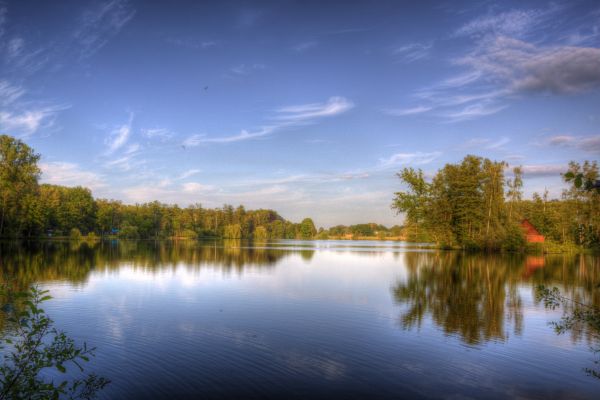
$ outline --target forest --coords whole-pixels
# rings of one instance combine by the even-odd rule
[[[114,237],[132,239],[188,238],[275,239],[358,239],[363,238],[396,239],[435,243],[439,246],[470,249],[523,249],[527,246],[520,222],[527,218],[546,238],[547,246],[574,246],[593,248],[600,246],[600,193],[594,185],[598,176],[597,162],[569,163],[562,178],[570,184],[559,199],[549,199],[548,193],[534,193],[531,199],[523,199],[523,172],[521,167],[514,167],[507,178],[508,164],[470,155],[457,164],[447,164],[428,181],[421,169],[405,168],[397,174],[406,190],[396,193],[391,207],[405,216],[404,225],[389,228],[373,223],[334,226],[327,229],[317,229],[311,218],[306,218],[299,223],[290,222],[271,209],[248,210],[241,206],[224,205],[220,208],[205,208],[199,203],[183,207],[154,201],[141,204],[125,204],[117,200],[95,199],[89,189],[82,187],[68,187],[38,183],[41,173],[38,163],[40,155],[22,141],[6,135],[0,135],[0,237],[13,238],[64,237]]]
[[[66,236],[78,238],[84,235],[88,237],[101,237],[110,236],[130,239],[189,238],[212,237],[239,239],[244,238],[266,239],[271,238],[287,238],[310,239],[318,233],[313,222],[309,217],[299,223],[293,223],[284,219],[276,211],[264,209],[247,210],[242,206],[235,207],[228,205],[213,209],[194,204],[184,208],[155,201],[141,204],[128,205],[116,200],[94,199],[90,190],[83,187],[68,187],[38,183],[41,173],[38,163],[40,156],[30,147],[22,141],[6,135],[0,135],[0,237],[15,238],[61,237]]]
[[[543,193],[534,193],[531,199],[523,199],[523,168],[513,167],[509,177],[504,177],[509,164],[469,155],[458,164],[447,164],[436,173],[431,180],[427,180],[423,171],[405,167],[398,175],[407,190],[396,193],[392,208],[406,215],[404,227],[409,240],[433,242],[443,247],[456,247],[470,249],[499,249],[516,250],[526,248],[525,237],[519,223],[525,219],[529,220],[546,239],[545,248],[564,250],[571,247],[598,248],[600,244],[600,191],[597,186],[598,172],[597,162],[586,161],[582,164],[571,161],[562,176],[569,187],[563,191],[560,199],[550,199],[547,190]]]

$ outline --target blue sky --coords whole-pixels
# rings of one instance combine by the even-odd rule
[[[563,190],[560,175],[569,160],[596,160],[600,154],[600,5],[597,1],[541,2],[295,2],[217,2],[73,1],[20,1],[0,2],[0,131],[23,139],[42,154],[42,182],[90,187],[95,196],[119,199],[129,203],[157,200],[184,206],[196,202],[208,207],[243,204],[250,208],[273,208],[292,221],[311,215],[320,226],[371,221],[391,225],[402,221],[389,207],[394,193],[402,188],[394,174],[406,165],[421,168],[431,175],[447,162],[456,162],[471,153],[524,166],[526,195],[547,188],[554,198]]]

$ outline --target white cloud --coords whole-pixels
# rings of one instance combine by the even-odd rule
[[[540,18],[544,16],[544,12],[540,10],[513,10],[493,15],[481,16],[464,25],[454,33],[458,36],[474,36],[479,37],[485,35],[500,35],[521,36],[531,30],[533,26],[539,22]]]
[[[183,180],[195,175],[199,174],[202,171],[199,169],[191,169],[182,173],[177,179],[179,180]]]
[[[80,58],[86,58],[90,57],[103,47],[112,37],[116,36],[127,23],[133,18],[135,11],[128,1],[124,0],[110,0],[99,3],[92,8],[88,9],[82,17],[80,27],[75,33],[75,38],[81,47]]]
[[[560,177],[560,174],[566,172],[568,168],[566,165],[547,164],[545,165],[523,165],[522,168],[524,178],[533,177]]]
[[[111,154],[125,145],[128,140],[131,133],[131,128],[133,120],[133,115],[131,112],[130,114],[128,122],[113,130],[107,138],[106,137],[105,143],[108,147],[107,154]]]
[[[52,125],[55,116],[57,112],[66,108],[67,107],[45,107],[47,108],[42,108],[19,112],[0,111],[0,126],[3,130],[17,133],[24,137],[26,137],[38,131],[40,128]]]
[[[9,59],[13,59],[19,57],[24,47],[24,39],[18,37],[16,38],[12,38],[12,39],[8,41],[8,43],[6,47],[7,52],[7,56]]]
[[[46,183],[65,186],[81,186],[89,188],[92,190],[100,189],[106,187],[107,185],[103,177],[96,173],[82,169],[80,166],[74,163],[64,162],[48,162],[46,163],[41,163],[40,168],[42,171],[41,183]]]
[[[491,150],[502,148],[506,144],[510,142],[510,139],[507,137],[501,137],[500,139],[480,138],[474,138],[467,141],[462,147],[466,149],[473,148],[481,148]]]
[[[25,94],[25,89],[21,88],[23,87],[13,85],[9,82],[5,80],[0,80],[0,104],[5,106],[13,103]]]
[[[451,64],[464,70],[435,84],[416,91],[411,102],[404,107],[396,111],[396,115],[410,115],[410,111],[427,110],[428,114],[453,122],[468,120],[495,114],[506,108],[510,100],[527,95],[538,94],[570,95],[600,89],[600,48],[589,46],[590,41],[572,42],[566,46],[564,38],[554,36],[551,25],[563,7],[551,5],[547,9],[531,10],[513,10],[501,13],[482,16],[469,22],[456,31],[454,37],[472,41],[472,47],[463,55],[453,59]],[[534,42],[533,34],[540,31],[548,32],[542,42],[537,35]],[[588,43],[588,47],[577,46],[572,43]],[[400,49],[409,52],[411,46]]]
[[[150,139],[154,139],[156,138],[165,141],[173,137],[174,133],[167,129],[163,128],[156,128],[152,129],[142,129],[141,132],[144,136]]]
[[[559,136],[554,136],[548,139],[548,144],[555,146],[573,147],[585,152],[591,153],[596,155],[600,155],[600,135],[579,136],[565,135],[557,135]]]
[[[449,111],[442,114],[449,122],[456,122],[474,119],[483,116],[491,115],[496,113],[506,108],[508,105],[496,105],[490,102],[482,102],[478,103],[470,104],[461,109],[457,110]]]
[[[277,110],[277,112],[281,114],[273,119],[294,122],[302,122],[319,117],[332,116],[343,113],[354,107],[354,104],[349,100],[340,96],[333,96],[335,97],[330,97],[326,103],[315,103],[284,107]]]
[[[431,162],[440,157],[442,153],[438,151],[432,152],[425,152],[403,153],[397,153],[386,159],[380,159],[380,165],[385,168],[398,166],[403,165],[422,165],[427,164]]]
[[[284,107],[280,108],[276,110],[276,115],[271,118],[272,123],[261,127],[254,131],[242,130],[239,134],[230,136],[220,137],[207,137],[206,135],[196,134],[189,137],[184,140],[183,145],[187,147],[193,147],[205,143],[229,143],[258,138],[273,134],[277,131],[288,128],[313,123],[318,119],[325,117],[329,117],[341,114],[351,109],[355,104],[343,97],[335,96],[330,98],[324,103],[314,103]]]
[[[292,47],[293,50],[298,53],[301,53],[306,51],[317,46],[319,42],[313,41],[308,41],[300,43],[299,43]]]
[[[253,72],[256,71],[265,69],[265,64],[255,63],[253,64],[240,64],[236,66],[230,68],[231,72],[237,75],[248,75]]]
[[[204,185],[197,182],[190,182],[182,184],[182,189],[184,192],[191,193],[203,193],[209,191],[214,190],[214,186],[210,185]]]
[[[553,93],[557,94],[582,92],[600,86],[600,49],[588,47],[560,46],[546,46],[542,47],[519,40],[501,36],[496,38],[470,54],[455,61],[457,64],[469,67],[487,81],[496,81],[503,85],[510,93],[530,92],[537,93]]]
[[[425,113],[433,109],[433,107],[427,106],[416,106],[416,107],[401,109],[393,109],[383,110],[388,114],[398,116],[405,116],[418,114]]]
[[[433,45],[430,43],[425,44],[419,43],[410,43],[392,49],[391,54],[397,59],[405,63],[411,63],[429,57],[430,51]]]

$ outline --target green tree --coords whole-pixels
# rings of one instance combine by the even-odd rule
[[[304,218],[300,224],[300,228],[299,232],[301,240],[302,239],[311,239],[316,235],[317,231],[315,226],[314,223],[311,218]]]
[[[37,163],[40,157],[27,145],[20,140],[6,135],[0,135],[0,236],[20,236],[23,228],[23,221],[28,217],[24,214],[27,210],[22,201],[25,197],[37,193],[38,180],[40,173]]]

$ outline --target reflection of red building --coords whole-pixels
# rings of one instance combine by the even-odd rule
[[[534,272],[536,270],[545,266],[545,258],[542,256],[527,256],[525,264],[525,271],[523,275],[527,278],[531,276]]]
[[[526,239],[528,243],[542,243],[545,241],[545,237],[539,233],[535,227],[527,220],[526,219],[521,222],[521,226],[526,236]]]

